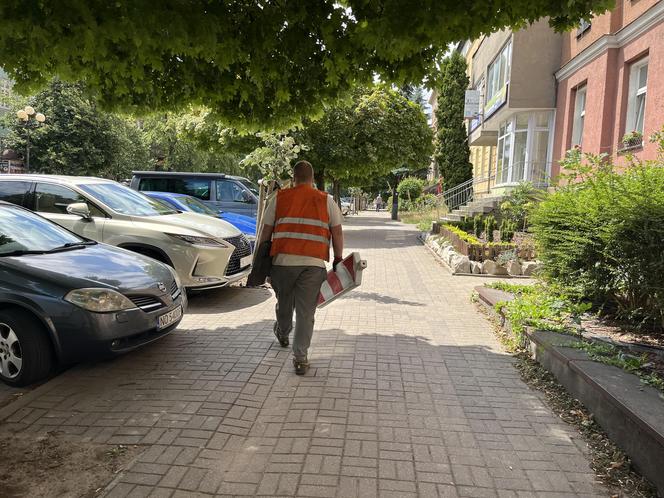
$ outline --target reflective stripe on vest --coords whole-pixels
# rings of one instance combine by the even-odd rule
[[[328,223],[316,219],[306,218],[285,217],[277,220],[276,223],[277,226],[281,224],[295,224],[310,225],[324,228],[328,230]]]
[[[326,244],[329,244],[329,239],[325,237],[305,233],[289,232],[277,232],[273,234],[273,239],[287,238],[305,240],[319,242]]]

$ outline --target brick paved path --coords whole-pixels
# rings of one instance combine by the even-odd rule
[[[361,289],[319,312],[311,359],[313,367],[307,377],[294,376],[289,353],[276,345],[271,332],[274,299],[267,290],[230,288],[195,297],[180,330],[158,343],[114,361],[80,366],[43,385],[34,399],[17,401],[8,408],[18,409],[3,422],[6,427],[30,432],[58,430],[78,439],[108,443],[145,445],[145,451],[109,488],[107,496],[161,496],[236,495],[361,497],[454,496],[566,496],[607,496],[607,491],[595,484],[581,442],[519,378],[510,357],[502,352],[487,323],[468,301],[472,287],[481,281],[471,278],[451,277],[416,240],[414,229],[390,221],[382,214],[357,217],[347,225],[347,245],[360,251],[369,262]]]

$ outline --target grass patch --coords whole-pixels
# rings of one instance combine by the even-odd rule
[[[439,220],[441,216],[445,214],[448,210],[437,208],[431,208],[429,209],[401,212],[399,214],[401,221],[408,224],[413,224],[417,226],[420,231],[427,232],[431,230],[433,222]]]

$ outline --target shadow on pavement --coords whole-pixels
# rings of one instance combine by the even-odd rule
[[[259,304],[271,298],[272,294],[268,288],[264,287],[255,288],[235,286],[221,288],[202,291],[198,291],[188,294],[189,300],[189,305],[188,312],[199,314],[213,314],[229,312],[245,309]]]
[[[386,304],[395,304],[407,306],[416,306],[418,307],[425,306],[425,304],[418,302],[405,300],[373,292],[366,292],[354,290],[352,292],[338,299],[341,300],[350,300],[371,301]]]

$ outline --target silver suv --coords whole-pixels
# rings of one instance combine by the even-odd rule
[[[252,257],[250,244],[244,235],[232,225],[222,220],[194,213],[176,211],[144,195],[116,182],[99,178],[40,175],[0,175],[0,199],[28,208],[82,236],[152,257],[175,268],[185,287],[198,289],[224,286],[241,279],[249,273]]]

